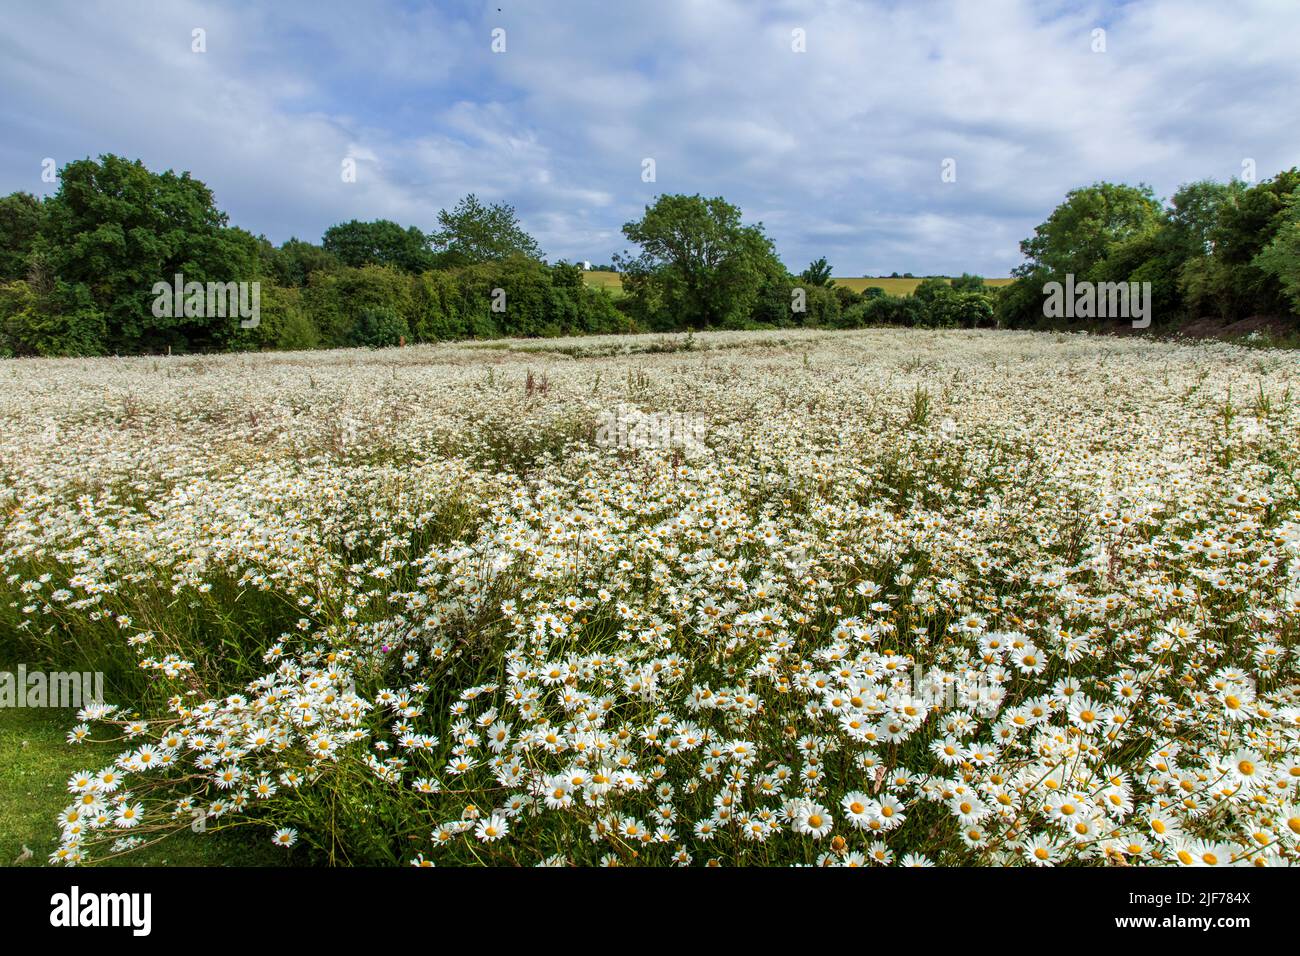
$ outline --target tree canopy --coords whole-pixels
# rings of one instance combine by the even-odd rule
[[[1148,186],[1131,186],[1103,182],[1069,192],[1065,199],[1020,247],[1028,262],[1019,270],[1024,274],[1041,270],[1053,274],[1071,273],[1084,277],[1092,265],[1103,260],[1112,245],[1154,230],[1160,220],[1161,207]]]
[[[407,272],[417,273],[433,266],[433,258],[428,247],[428,239],[421,230],[414,226],[405,228],[390,220],[377,220],[366,222],[352,220],[327,228],[322,239],[322,248],[344,265],[356,268],[368,265],[391,266]]]
[[[471,192],[452,209],[439,211],[438,228],[429,237],[433,249],[438,253],[440,264],[446,266],[471,265],[519,256],[531,259],[542,259],[542,254],[536,242],[521,226],[513,206],[506,203],[484,204]]]
[[[218,331],[184,316],[156,317],[151,310],[153,284],[183,273],[186,281],[255,281],[259,273],[257,242],[249,232],[229,226],[226,214],[217,208],[211,189],[187,173],[152,173],[141,163],[109,154],[96,161],[88,159],[70,162],[61,169],[57,193],[44,203],[45,222],[33,250],[61,282],[84,288],[94,309],[101,312],[109,330],[108,350],[156,349],[170,344],[220,347],[235,333],[223,328]]]
[[[633,298],[641,315],[655,325],[673,320],[688,328],[699,329],[740,324],[749,316],[765,284],[788,276],[761,224],[743,225],[740,210],[720,197],[706,198],[699,195],[663,195],[645,209],[643,218],[624,224],[623,235],[642,249],[636,256],[623,255],[614,257],[626,292]]]
[[[812,262],[800,275],[800,280],[807,285],[829,288],[834,285],[834,281],[831,277],[833,270],[824,256]]]

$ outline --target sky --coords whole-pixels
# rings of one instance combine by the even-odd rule
[[[465,193],[512,204],[549,259],[604,263],[629,246],[619,230],[662,193],[722,195],[765,228],[792,271],[826,255],[836,275],[1007,273],[1022,260],[1018,245],[1071,189],[1102,180],[1149,184],[1165,199],[1184,182],[1255,175],[1260,180],[1300,163],[1300,2],[1293,0],[1136,0],[1127,3],[1012,0],[652,0],[536,0],[223,3],[43,0],[40,4],[6,4],[0,34],[0,192],[53,193],[41,166],[114,152],[158,169],[187,170],[210,186],[232,222],[279,243],[291,237],[317,241],[330,224],[383,217],[427,230]]]

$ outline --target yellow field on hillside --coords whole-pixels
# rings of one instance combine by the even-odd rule
[[[835,277],[835,283],[846,287],[859,293],[868,287],[878,287],[893,295],[909,295],[923,279],[916,278]],[[588,285],[609,290],[617,296],[622,293],[621,280],[617,273],[600,270],[591,270],[584,273],[584,278]],[[1009,285],[1013,280],[1009,278],[994,278],[985,280],[987,286],[998,287]]]
[[[601,270],[589,270],[584,273],[584,279],[589,286],[608,289],[616,294],[621,293],[622,289],[619,274],[614,272]]]

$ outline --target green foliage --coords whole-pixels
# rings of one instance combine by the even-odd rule
[[[319,347],[321,343],[319,330],[305,309],[303,291],[295,287],[264,286],[262,292],[260,322],[256,329],[246,330],[247,340],[245,347],[253,349],[298,350],[309,350]]]
[[[505,203],[485,205],[472,193],[463,198],[452,210],[441,210],[438,217],[438,229],[429,237],[441,266],[463,266],[518,257],[540,259],[541,252],[535,241],[520,225],[513,206]]]
[[[1082,279],[1094,264],[1104,260],[1112,244],[1154,228],[1160,220],[1161,206],[1147,185],[1137,187],[1104,182],[1071,191],[1045,222],[1036,228],[1034,236],[1021,242],[1021,250],[1029,261],[1016,275],[1040,269],[1056,275],[1071,273]]]
[[[913,291],[912,295],[919,300],[927,305],[952,294],[952,287],[941,278],[926,278],[919,283]]]
[[[258,241],[244,230],[228,227],[226,215],[217,209],[210,189],[187,173],[151,173],[142,163],[107,154],[98,161],[87,159],[70,162],[61,169],[59,191],[45,203],[46,221],[33,249],[45,257],[59,280],[88,290],[88,307],[103,316],[106,334],[103,346],[106,351],[136,352],[154,350],[173,345],[183,348],[223,348],[238,330],[238,320],[154,316],[152,309],[154,283],[171,282],[176,274],[183,274],[186,282],[256,281],[259,273]]]
[[[414,278],[411,286],[412,310],[409,322],[415,341],[444,341],[468,338],[472,336],[470,319],[463,313],[457,278],[451,271],[431,271]]]
[[[585,286],[576,267],[563,263],[553,268],[530,258],[515,256],[503,260],[487,262],[454,270],[452,274],[458,286],[456,300],[460,314],[470,318],[469,330],[475,335],[553,336],[624,331],[628,324],[615,307],[609,293]]]
[[[912,394],[905,423],[906,428],[914,430],[924,429],[929,425],[933,409],[933,397],[928,390],[918,384]]]
[[[1211,238],[1223,205],[1231,200],[1243,190],[1242,184],[1236,181],[1221,183],[1210,179],[1182,185],[1172,198],[1164,229],[1168,244],[1184,259],[1209,254],[1212,250]]]
[[[1300,190],[1296,190],[1287,198],[1288,212],[1271,240],[1252,258],[1252,265],[1263,273],[1274,278],[1288,299],[1293,311],[1300,316]]]
[[[993,296],[981,291],[958,291],[943,297],[941,311],[932,310],[932,323],[939,327],[971,328],[990,327],[994,324],[995,305]]]
[[[994,298],[983,286],[982,278],[967,275],[958,287],[957,283],[950,284],[942,279],[928,278],[922,281],[913,292],[912,299],[924,306],[923,311],[915,316],[913,323],[936,328],[974,328],[994,325]]]
[[[102,354],[106,331],[104,316],[95,305],[85,285],[56,281],[48,290],[36,290],[26,282],[13,282],[0,286],[0,342],[5,353],[20,356],[86,356]]]
[[[926,325],[929,313],[926,302],[913,296],[896,296],[881,292],[881,295],[869,297],[864,304],[862,314],[862,324],[867,326],[884,325],[909,327]]]
[[[341,266],[338,256],[321,246],[291,238],[280,247],[271,251],[270,271],[277,285],[302,287],[306,285],[313,273],[337,271]]]
[[[1223,204],[1211,234],[1215,256],[1230,268],[1223,277],[1236,315],[1284,314],[1290,305],[1277,275],[1256,265],[1255,260],[1290,221],[1293,198],[1300,186],[1300,169],[1293,168],[1233,196],[1231,201]]]
[[[330,347],[353,345],[396,345],[403,338],[409,343],[506,336],[550,336],[629,331],[630,325],[607,292],[586,286],[577,267],[562,263],[554,267],[522,256],[452,269],[429,271],[412,277],[392,268],[372,266],[313,273],[298,302],[319,332],[319,344]],[[377,311],[394,315],[377,323]]]
[[[964,273],[960,276],[951,280],[951,287],[954,291],[963,292],[973,292],[980,291],[985,289],[985,281],[983,277],[967,273]]]
[[[842,309],[839,296],[830,287],[822,285],[811,285],[804,288],[806,312],[793,314],[794,321],[807,327],[837,327],[840,321]]]
[[[863,301],[863,295],[854,291],[846,286],[838,285],[834,285],[832,289],[842,311],[860,303]]]
[[[385,266],[412,273],[416,273],[432,267],[435,261],[428,248],[428,238],[416,227],[403,228],[396,223],[386,220],[366,222],[352,221],[332,226],[325,232],[322,243],[322,251],[332,256],[340,263],[356,268],[368,266]],[[294,248],[292,255],[301,256],[304,251]]]
[[[374,348],[391,347],[403,344],[411,332],[405,317],[392,308],[384,307],[368,307],[362,309],[352,331],[352,344]]]
[[[327,347],[344,347],[357,343],[354,330],[364,310],[376,308],[391,309],[406,320],[409,326],[414,312],[413,279],[394,267],[370,265],[360,268],[345,268],[335,272],[314,272],[303,295],[304,304],[320,332],[321,344]]]
[[[821,286],[829,288],[834,285],[831,275],[832,269],[825,257],[820,257],[809,265],[799,276],[801,282],[807,286]]]
[[[0,281],[7,281],[26,277],[28,270],[28,258],[44,223],[45,211],[42,203],[32,194],[18,192],[0,198]]]
[[[1003,288],[998,295],[995,307],[995,324],[1001,328],[1031,328],[1043,322],[1043,285],[1051,279],[1046,273],[1040,271],[1023,274],[1010,285]]]
[[[996,305],[997,324],[1006,327],[1042,327],[1043,285],[1073,272],[1077,281],[1151,283],[1153,320],[1158,327],[1207,316],[1231,322],[1255,315],[1280,316],[1300,314],[1300,299],[1293,291],[1297,284],[1295,197],[1300,186],[1300,170],[1290,169],[1255,185],[1201,181],[1183,185],[1165,208],[1155,204],[1147,187],[1135,188],[1104,183],[1068,194],[1065,202],[1021,245],[1029,261],[1015,271],[1018,281],[1000,291]]]
[[[68,725],[67,714],[53,708],[6,708],[0,711],[0,751],[12,757],[0,764],[0,859],[7,865],[34,867],[47,865],[48,856],[58,848],[58,833],[50,830],[49,822],[65,805],[62,788],[51,784],[81,770],[88,760],[111,763],[117,754],[110,743],[69,747],[66,740]],[[285,852],[273,846],[263,831],[243,821],[212,828],[202,835],[187,830],[128,855],[106,857],[97,866],[284,866]],[[34,853],[28,861],[16,863],[25,847]],[[12,670],[13,663],[0,659],[0,669]]]
[[[615,256],[634,315],[652,329],[731,327],[750,318],[762,294],[770,311],[773,286],[786,273],[761,225],[743,226],[740,210],[720,197],[661,195],[641,219],[624,224],[623,234],[642,249],[638,256]]]

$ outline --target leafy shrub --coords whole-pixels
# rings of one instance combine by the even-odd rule
[[[0,286],[0,334],[6,351],[14,355],[41,356],[89,356],[102,354],[106,333],[104,316],[93,304],[89,291],[81,284],[72,285],[59,281],[49,293],[39,294],[33,291],[27,283],[19,281]]]
[[[375,348],[392,347],[402,344],[410,336],[410,329],[406,319],[391,308],[383,307],[369,307],[362,310],[353,329],[353,344],[361,346]]]

